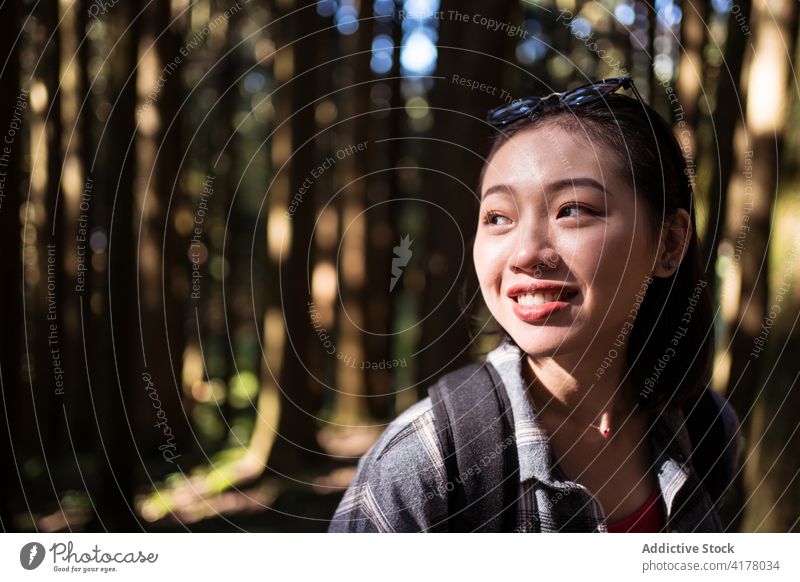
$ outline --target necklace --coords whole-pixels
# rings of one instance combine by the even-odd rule
[[[597,429],[600,433],[606,440],[610,438],[611,433],[611,429],[608,422],[607,418],[607,414],[602,414],[600,425],[591,424],[590,427]]]

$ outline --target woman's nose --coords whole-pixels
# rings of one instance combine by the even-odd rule
[[[532,271],[545,269],[552,270],[558,265],[558,254],[551,244],[545,230],[537,232],[530,228],[526,233],[521,235],[515,245],[509,258],[509,265],[512,269],[532,272]]]

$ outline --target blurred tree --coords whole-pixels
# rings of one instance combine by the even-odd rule
[[[98,479],[90,493],[97,519],[90,527],[114,531],[134,531],[140,527],[133,508],[133,501],[138,475],[136,445],[139,429],[132,414],[137,408],[133,392],[144,393],[141,363],[136,355],[141,353],[139,334],[136,273],[136,233],[133,227],[134,205],[134,182],[136,174],[135,141],[136,92],[135,75],[141,29],[141,0],[132,0],[116,6],[106,16],[108,52],[108,83],[110,110],[99,144],[102,170],[98,172],[96,207],[96,220],[108,234],[108,253],[98,258],[98,262],[107,260],[107,274],[91,309],[95,325],[86,340],[86,360],[107,365],[91,365],[87,370],[92,395],[91,406],[97,425],[97,439],[94,452],[99,460]],[[148,420],[145,430],[152,431],[152,424]]]
[[[431,98],[435,120],[430,163],[424,163],[435,171],[425,173],[426,199],[432,202],[428,216],[424,262],[426,266],[426,280],[420,319],[424,318],[418,358],[418,380],[421,398],[435,378],[470,361],[473,357],[470,351],[469,317],[459,305],[458,296],[471,256],[472,241],[477,223],[478,196],[477,183],[484,156],[488,148],[489,129],[484,120],[488,109],[501,104],[506,88],[507,63],[513,62],[513,37],[490,28],[443,18],[439,23],[438,69],[445,77],[436,81]],[[441,11],[456,10],[466,14],[478,14],[498,22],[520,23],[521,12],[516,8],[512,11],[503,3],[488,4],[477,1],[453,3],[442,1]],[[454,81],[454,75],[486,84],[492,91],[472,91]]]
[[[680,57],[678,69],[677,91],[684,114],[686,137],[681,136],[684,156],[696,166],[699,164],[696,137],[698,123],[700,99],[709,99],[704,90],[705,80],[704,49],[706,45],[710,4],[709,0],[685,0],[682,4],[682,18],[680,24]]]
[[[135,81],[137,93],[135,148],[132,154],[136,156],[133,215],[137,273],[136,290],[137,304],[136,315],[142,340],[135,361],[138,373],[130,380],[137,405],[133,410],[149,425],[156,422],[152,396],[140,387],[139,375],[147,372],[151,377],[161,407],[168,421],[176,451],[185,449],[188,429],[184,423],[181,402],[180,364],[184,348],[184,303],[187,294],[177,297],[174,281],[189,278],[185,266],[185,240],[180,240],[174,228],[173,211],[181,199],[179,172],[181,161],[179,108],[184,98],[180,72],[186,65],[191,47],[183,44],[180,31],[188,21],[185,12],[173,14],[170,3],[155,2],[147,5],[142,15],[142,27]],[[157,451],[170,438],[165,436],[165,427],[143,430],[136,444],[146,451]],[[201,33],[194,31],[193,41]]]
[[[0,389],[3,410],[0,419],[0,466],[5,467],[5,475],[0,481],[0,531],[11,531],[16,529],[12,519],[14,505],[22,501],[27,506],[21,471],[27,451],[14,447],[18,437],[26,428],[22,411],[22,386],[20,380],[22,331],[22,257],[20,216],[22,168],[20,151],[23,146],[21,134],[14,145],[0,149],[3,159],[0,169],[0,245],[0,266],[5,282],[0,288],[0,317]],[[0,84],[4,89],[0,94],[0,129],[3,133],[11,126],[12,120],[27,108],[28,94],[22,94],[20,86],[20,39],[18,32],[20,24],[17,3],[5,2],[0,7],[0,54],[7,56],[0,72]]]
[[[361,0],[359,13],[360,23],[353,33],[340,35],[340,49],[345,58],[337,62],[334,68],[342,121],[338,128],[337,149],[327,154],[339,156],[339,152],[350,152],[335,164],[335,195],[341,198],[341,217],[342,233],[337,265],[340,316],[337,321],[336,399],[332,422],[349,426],[360,422],[367,417],[366,395],[367,391],[367,376],[363,368],[367,353],[365,329],[370,327],[364,312],[367,295],[367,246],[369,235],[367,231],[368,218],[366,200],[368,165],[368,153],[350,149],[368,140],[369,132],[370,53],[372,21],[372,2]]]
[[[314,302],[307,314],[307,325],[332,333],[337,327],[339,297],[336,276],[340,248],[341,224],[341,192],[337,196],[337,172],[325,171],[314,180],[316,190],[326,194],[313,197],[315,219],[314,238],[308,245],[311,276],[308,301]],[[339,52],[339,32],[331,22],[326,22],[326,26],[314,35],[315,60],[320,67],[330,70],[330,74],[314,74],[317,98],[313,105],[315,120],[318,131],[314,138],[314,157],[320,162],[336,151],[341,113],[334,70],[341,64]],[[331,354],[323,342],[312,342],[308,354],[308,368],[319,380],[313,388],[315,397],[319,397],[325,411],[330,415],[337,402],[337,394],[335,390],[338,363],[335,353]],[[344,57],[345,64],[350,57]]]
[[[775,195],[779,182],[779,172],[786,116],[788,79],[795,48],[798,12],[797,3],[790,0],[754,0],[753,5],[753,50],[746,53],[742,82],[748,87],[744,126],[737,132],[735,147],[739,173],[731,183],[729,197],[731,203],[727,223],[728,239],[735,242],[734,264],[730,275],[740,277],[740,292],[730,345],[731,366],[727,393],[741,419],[747,457],[744,475],[744,490],[758,499],[759,503],[748,503],[741,489],[738,506],[744,509],[744,530],[758,529],[780,531],[793,521],[790,516],[772,512],[765,521],[764,508],[779,502],[785,489],[778,486],[783,477],[768,470],[774,456],[785,452],[786,436],[782,431],[765,432],[767,419],[771,423],[776,416],[784,418],[788,409],[783,402],[784,414],[769,406],[770,402],[782,402],[779,382],[762,384],[760,380],[771,376],[757,354],[753,355],[756,339],[773,326],[765,321],[772,311],[776,289],[770,294],[768,261]],[[764,481],[770,482],[765,491]],[[785,39],[792,39],[788,46]]]
[[[66,450],[63,430],[64,389],[56,385],[58,379],[56,371],[69,366],[61,359],[69,340],[64,334],[62,307],[66,281],[63,275],[62,260],[63,219],[57,212],[60,189],[62,128],[60,110],[59,75],[60,53],[59,7],[57,2],[41,3],[32,10],[31,26],[34,31],[34,49],[40,57],[31,74],[30,140],[31,176],[23,228],[24,254],[26,266],[24,282],[25,315],[24,356],[28,372],[22,377],[29,382],[31,425],[36,428],[26,437],[37,443],[32,447],[41,465],[38,477],[30,482],[28,492],[45,512],[61,511],[58,501],[59,477],[56,467]]]
[[[60,83],[62,131],[61,190],[58,209],[59,219],[64,224],[60,252],[63,266],[64,288],[61,307],[64,341],[62,349],[65,361],[70,363],[65,369],[65,385],[69,387],[65,394],[66,416],[71,446],[84,451],[91,441],[91,410],[86,405],[89,394],[80,363],[83,359],[81,319],[81,297],[90,296],[79,290],[79,267],[82,273],[83,289],[91,289],[91,251],[89,221],[90,214],[84,204],[89,204],[85,193],[91,194],[93,179],[88,173],[92,160],[92,127],[94,104],[90,90],[89,69],[89,40],[87,36],[88,12],[88,0],[79,0],[75,2],[61,2],[60,31]]]
[[[399,203],[392,200],[400,196],[395,167],[400,157],[403,129],[402,121],[405,116],[401,92],[401,72],[399,54],[402,41],[402,27],[393,22],[398,9],[395,3],[393,15],[388,17],[376,16],[372,38],[387,37],[392,38],[392,66],[385,77],[370,85],[369,148],[367,153],[371,172],[365,178],[367,185],[366,203],[369,209],[367,215],[366,272],[377,283],[366,285],[366,328],[370,334],[365,344],[366,361],[379,365],[377,369],[371,368],[367,373],[368,406],[370,415],[377,419],[388,419],[393,413],[392,378],[397,375],[393,368],[381,369],[380,362],[395,360],[396,345],[392,322],[397,313],[397,298],[400,294],[389,290],[389,285],[393,247],[399,243],[400,237],[393,218],[398,216]]]
[[[657,33],[658,23],[658,16],[655,4],[644,0],[643,4],[646,8],[647,20],[647,42],[646,46],[647,62],[646,76],[647,82],[647,91],[645,95],[648,103],[657,108],[656,104],[658,97],[657,79],[656,79],[654,62],[656,57],[656,45],[655,41]]]
[[[227,379],[229,389],[239,370],[236,356],[241,347],[241,333],[248,318],[238,306],[247,278],[243,276],[245,272],[246,262],[241,260],[245,255],[240,240],[239,217],[235,210],[235,196],[240,195],[240,208],[245,192],[240,187],[240,171],[244,171],[237,163],[237,150],[241,146],[234,123],[234,112],[238,110],[241,96],[238,90],[241,71],[240,64],[244,47],[238,47],[241,32],[239,25],[243,17],[241,12],[235,12],[230,16],[225,31],[225,39],[220,58],[215,64],[217,69],[215,79],[219,104],[208,114],[212,119],[212,158],[215,172],[221,175],[217,195],[222,199],[214,205],[219,209],[219,215],[225,228],[223,241],[211,241],[225,247],[218,249],[224,269],[218,290],[220,306],[224,312],[225,325],[222,330],[228,347],[225,351],[223,377]],[[221,407],[224,421],[230,425],[233,418],[231,398],[227,397]],[[228,6],[228,2],[216,1],[216,14],[224,13]],[[206,318],[200,318],[201,329],[207,330]],[[259,316],[256,326],[260,329],[262,323]],[[248,228],[246,237],[251,237]],[[254,309],[254,313],[263,314]]]
[[[276,31],[275,79],[278,86],[274,94],[277,127],[272,140],[273,162],[277,175],[267,194],[268,214],[268,239],[273,283],[270,290],[263,340],[266,344],[268,369],[265,381],[269,391],[278,390],[280,395],[280,413],[274,437],[260,439],[259,451],[266,451],[269,456],[269,466],[276,471],[295,475],[315,460],[319,447],[316,441],[317,427],[314,416],[319,407],[305,363],[312,338],[307,302],[310,279],[307,251],[314,224],[314,205],[308,198],[312,192],[305,191],[291,216],[287,216],[290,202],[319,163],[314,156],[313,137],[316,132],[313,106],[310,102],[314,74],[327,74],[315,68],[315,52],[309,49],[307,37],[325,26],[312,5],[290,16],[300,4],[290,0],[280,0],[277,6],[277,15],[285,17]],[[275,431],[276,399],[267,392],[262,398],[269,403],[270,425]],[[270,452],[272,439],[276,439],[274,449]],[[276,357],[275,350],[281,350],[280,358]],[[263,410],[259,400],[259,414]]]
[[[749,22],[752,6],[752,0],[744,0],[739,3],[740,10],[738,14],[731,12],[728,17],[726,37],[723,62],[724,66],[714,88],[715,98],[715,106],[713,111],[714,145],[717,153],[707,194],[709,206],[705,228],[704,263],[707,269],[714,269],[717,263],[719,245],[725,232],[725,220],[728,210],[728,195],[731,177],[734,167],[734,134],[739,120],[743,118],[746,105],[746,86],[741,86],[742,70],[748,38],[740,28],[737,20],[739,14]],[[716,280],[712,277],[711,284],[716,286]]]

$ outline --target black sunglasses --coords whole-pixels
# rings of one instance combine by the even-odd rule
[[[615,92],[622,88],[626,89],[630,88],[640,102],[644,103],[631,77],[620,77],[603,79],[562,93],[553,93],[549,95],[540,97],[528,97],[490,110],[487,115],[487,122],[494,127],[503,127],[525,117],[532,117],[541,104],[546,101],[551,101],[555,98],[564,106],[571,107],[597,100]]]

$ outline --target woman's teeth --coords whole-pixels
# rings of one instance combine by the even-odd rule
[[[575,293],[567,292],[562,297],[560,292],[537,292],[535,293],[522,294],[516,297],[517,302],[521,305],[526,306],[536,306],[555,301],[561,298],[567,299]]]

